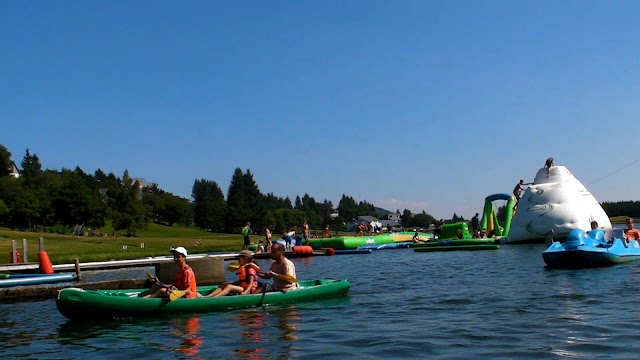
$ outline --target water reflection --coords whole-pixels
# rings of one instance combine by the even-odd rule
[[[299,336],[295,332],[298,331],[298,324],[301,320],[301,317],[296,307],[286,307],[282,308],[273,309],[272,314],[275,315],[276,319],[277,326],[281,331],[279,338],[279,340],[288,341],[295,341],[299,340]]]
[[[121,327],[121,322],[117,320],[99,322],[101,321],[93,321],[95,322],[87,321],[88,322],[68,320],[60,325],[58,331],[58,339],[61,344],[81,344],[84,340],[98,337],[106,332],[119,332]]]
[[[193,317],[181,318],[177,318],[172,320],[174,327],[173,334],[179,338],[180,342],[178,349],[180,352],[196,359],[201,359],[201,357],[197,356],[203,343],[203,338],[199,332],[201,328],[199,316],[191,316]]]
[[[232,320],[236,321],[239,325],[238,334],[241,335],[241,341],[237,342],[237,347],[234,351],[239,358],[254,359],[260,359],[277,354],[278,357],[289,358],[294,348],[291,343],[299,340],[298,331],[299,333],[298,325],[301,321],[302,317],[296,307],[291,306],[282,308],[278,307],[246,311],[232,315]]]
[[[242,336],[242,341],[238,344],[243,346],[235,350],[242,358],[255,359],[263,358],[265,350],[264,331],[265,324],[267,319],[265,314],[259,310],[253,311],[246,311],[237,314],[237,321],[240,325],[240,333]]]

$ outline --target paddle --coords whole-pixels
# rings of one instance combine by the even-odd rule
[[[232,261],[228,266],[226,270],[228,272],[234,272],[238,270],[240,266],[238,262],[236,261]]]
[[[286,274],[280,274],[271,272],[272,276],[274,276],[286,281],[290,283],[297,283],[298,281],[296,278],[290,275]]]
[[[178,299],[182,297],[186,294],[186,292],[181,290],[175,289],[177,290],[171,290],[171,287],[163,283],[155,276],[149,272],[147,271],[146,273],[148,278],[152,281],[161,286],[169,290],[169,297],[170,301],[173,301]]]

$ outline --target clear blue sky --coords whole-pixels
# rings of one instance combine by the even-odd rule
[[[126,168],[132,176],[144,178],[177,195],[189,198],[195,178],[214,180],[226,191],[234,168],[251,169],[262,191],[293,198],[306,192],[320,201],[326,198],[337,204],[343,193],[390,210],[424,210],[438,218],[450,218],[454,212],[468,218],[481,209],[485,195],[510,191],[520,178],[530,181],[549,155],[570,169],[600,201],[639,200],[640,162],[591,185],[593,181],[640,158],[640,52],[639,1],[327,1],[318,1],[174,2],[89,1],[0,2],[0,139],[19,164],[27,147],[39,156],[45,168],[79,167],[92,174],[98,167],[121,176]]]

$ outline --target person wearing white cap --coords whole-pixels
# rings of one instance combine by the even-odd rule
[[[173,255],[174,262],[178,268],[178,270],[175,278],[173,284],[169,284],[162,286],[158,283],[154,284],[150,290],[149,294],[145,297],[169,297],[171,291],[176,290],[184,291],[184,298],[193,298],[197,296],[197,286],[194,272],[186,262],[187,250],[183,247],[171,248],[170,250]]]

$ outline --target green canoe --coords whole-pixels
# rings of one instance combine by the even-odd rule
[[[148,316],[164,313],[197,313],[226,311],[236,309],[301,302],[346,295],[352,285],[346,280],[320,279],[322,280],[308,280],[299,282],[301,288],[284,293],[280,292],[270,292],[263,294],[241,295],[217,297],[202,297],[189,299],[181,298],[171,302],[166,298],[143,298],[149,289],[113,290],[86,290],[78,288],[68,288],[60,290],[56,302],[57,307],[61,314],[72,319],[89,319]],[[198,287],[198,292],[203,295],[211,292],[218,285]]]
[[[428,252],[449,251],[469,251],[490,250],[494,250],[499,249],[498,245],[485,244],[487,245],[468,245],[446,246],[440,246],[422,247],[414,248],[414,252]]]

